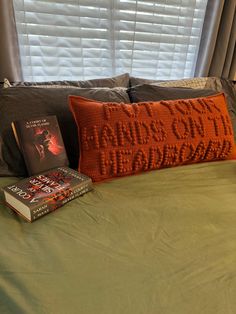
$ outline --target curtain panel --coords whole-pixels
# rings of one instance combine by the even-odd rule
[[[13,4],[12,0],[0,0],[0,27],[1,31],[0,42],[0,82],[3,82],[4,78],[8,78],[11,81],[18,81],[22,80],[22,74],[20,61],[20,57],[18,43],[18,38],[16,30],[16,26],[15,21]]]
[[[236,0],[208,0],[200,45],[198,57],[196,65],[195,76],[214,76],[232,79],[236,79]]]

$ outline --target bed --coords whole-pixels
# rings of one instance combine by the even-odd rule
[[[94,190],[68,203],[61,208],[31,224],[26,222],[5,205],[2,193],[0,195],[0,221],[1,239],[0,262],[0,313],[12,313],[103,314],[144,314],[154,313],[169,314],[230,314],[236,312],[236,193],[236,160],[224,160],[199,163],[155,170],[95,183]],[[5,143],[14,144],[7,129],[8,142],[2,135],[2,156],[8,156],[7,160],[0,159],[1,172],[0,187],[13,183],[19,180],[23,170],[21,157]],[[43,88],[31,87],[32,95],[23,86],[20,92],[23,98],[18,95],[19,87],[15,87],[6,98],[0,91],[0,96],[8,102],[7,106],[0,108],[3,112],[15,96],[20,99],[22,107],[24,97],[34,99],[46,96]],[[11,168],[5,162],[11,160],[15,161]],[[122,98],[121,92],[116,90],[116,96]],[[9,115],[16,114],[12,106]],[[74,154],[71,158],[72,163],[77,158]],[[70,92],[63,91],[60,96]],[[58,100],[57,105],[62,111]],[[19,105],[16,100],[15,106]]]
[[[4,205],[1,197],[0,217],[1,242],[0,261],[0,313],[13,313],[133,313],[207,313],[236,313],[235,295],[236,291],[236,209],[235,205],[236,177],[236,161],[223,161],[198,164],[154,171],[134,176],[116,179],[110,182],[96,184],[93,192],[88,193],[32,224],[27,223]],[[15,182],[17,178],[2,178],[0,182],[1,186]]]

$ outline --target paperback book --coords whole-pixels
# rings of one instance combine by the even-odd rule
[[[26,219],[26,220],[31,222],[53,211],[79,196],[93,189],[91,178],[74,170],[67,167],[59,167],[19,181],[14,184],[9,185],[3,188],[2,189],[4,193],[6,204]]]
[[[23,155],[28,173],[30,175],[36,174],[47,170],[61,166],[68,166],[68,160],[62,137],[57,119],[57,117],[52,115],[38,118],[34,118],[25,120],[21,120],[12,122],[12,127],[18,146]]]

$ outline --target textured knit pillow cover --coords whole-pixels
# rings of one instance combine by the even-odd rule
[[[203,98],[153,102],[143,102],[132,104],[124,104],[100,102],[76,96],[70,96],[70,107],[77,124],[80,144],[80,152],[79,171],[88,175],[95,181],[100,181],[114,177],[134,174],[144,171],[192,163],[227,159],[232,153],[234,145],[232,126],[227,109],[224,94],[220,94]]]

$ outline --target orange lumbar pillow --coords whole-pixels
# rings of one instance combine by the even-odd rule
[[[124,104],[100,102],[76,96],[69,96],[70,107],[78,127],[80,150],[79,171],[91,177],[95,181],[99,181],[114,177],[134,174],[144,171],[192,163],[227,159],[232,154],[234,146],[234,140],[232,126],[227,109],[224,93],[203,98],[153,102],[145,102],[130,104]]]

